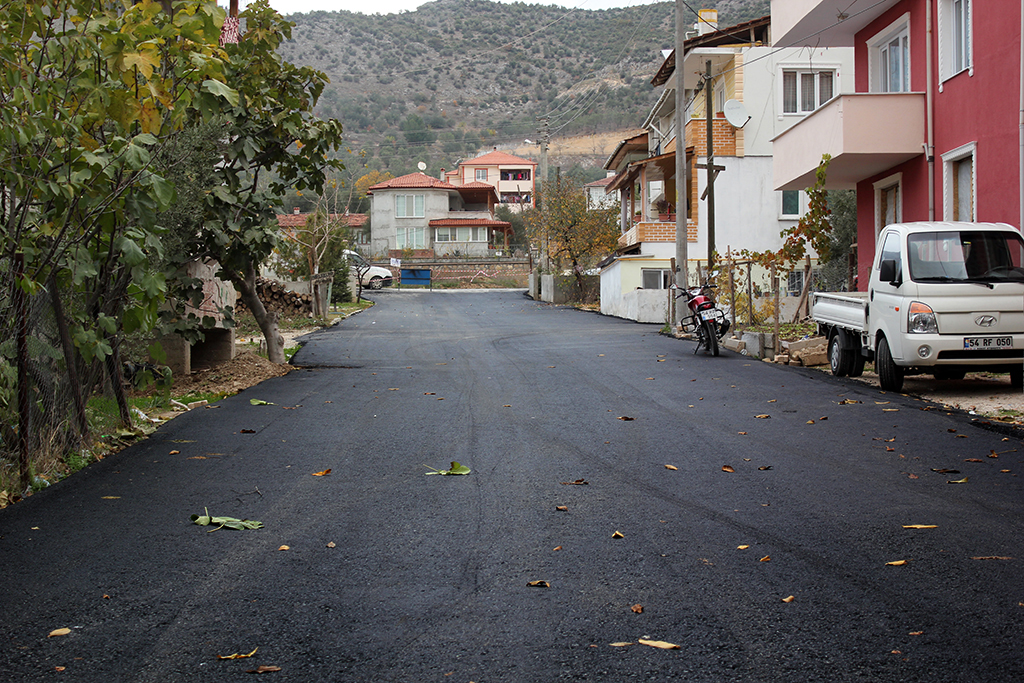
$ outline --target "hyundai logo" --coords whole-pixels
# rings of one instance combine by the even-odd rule
[[[990,327],[994,325],[997,321],[995,316],[990,315],[981,315],[975,319],[976,325],[983,327]]]

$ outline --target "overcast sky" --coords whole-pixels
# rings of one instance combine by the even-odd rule
[[[305,13],[316,11],[343,11],[360,12],[366,14],[390,14],[404,11],[412,11],[428,0],[375,0],[371,2],[364,0],[270,0],[270,5],[282,14]],[[572,7],[578,6],[582,9],[595,10],[646,4],[651,4],[654,0],[523,0],[528,4],[550,4]],[[248,4],[247,0],[240,0],[241,8]],[[221,0],[219,4],[226,7],[227,1]],[[500,2],[513,0],[496,0]]]

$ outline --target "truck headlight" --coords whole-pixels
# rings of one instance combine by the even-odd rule
[[[926,304],[919,302],[912,302],[908,314],[908,333],[938,333],[937,322],[933,310]]]

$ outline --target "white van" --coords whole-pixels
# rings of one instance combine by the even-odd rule
[[[361,278],[362,287],[374,290],[378,290],[393,284],[393,277],[391,271],[386,268],[372,265],[359,253],[349,250],[344,250],[344,254],[353,268],[357,271]]]

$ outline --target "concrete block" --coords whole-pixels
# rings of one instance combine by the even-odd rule
[[[795,351],[799,351],[819,345],[824,346],[826,342],[825,337],[812,337],[810,338],[787,342],[783,342],[783,348],[786,349],[787,347],[791,354]]]
[[[727,338],[722,341],[722,346],[727,349],[734,352],[740,352],[746,349],[746,344],[741,340],[734,338]]]
[[[817,352],[811,353],[805,352],[801,355],[800,360],[803,365],[808,367],[813,366],[825,365],[828,361],[827,354],[823,352]]]
[[[790,361],[790,356],[786,354],[780,354],[775,357],[775,362],[782,364],[788,364]]]

